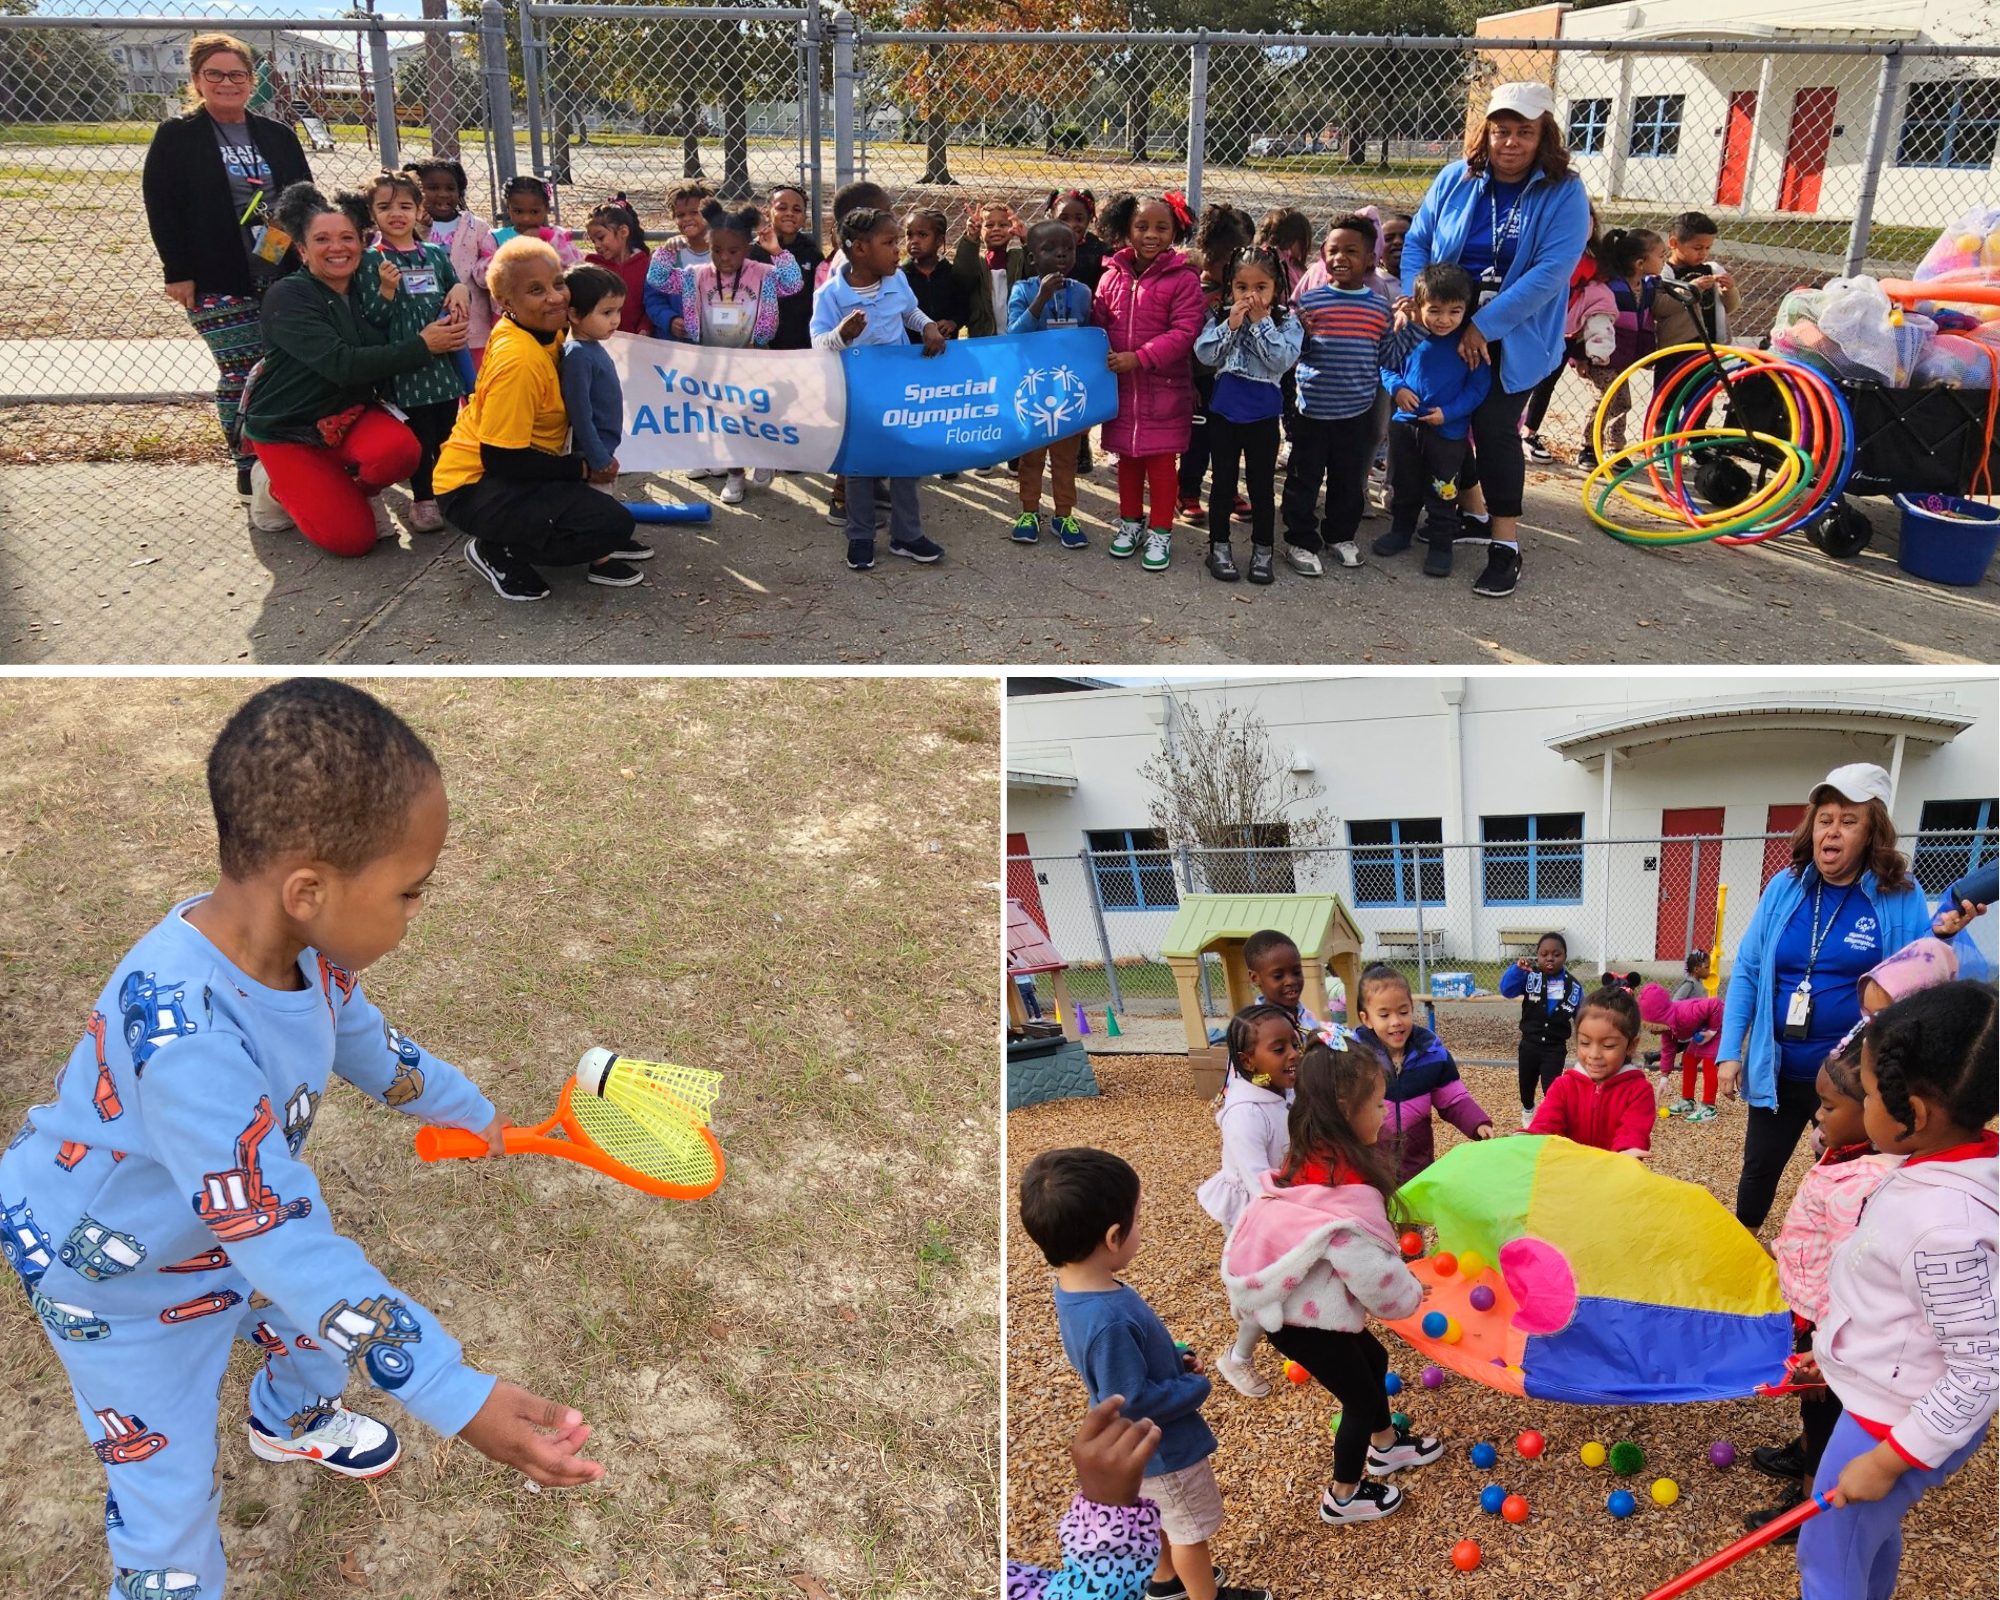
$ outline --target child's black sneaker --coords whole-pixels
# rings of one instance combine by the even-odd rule
[[[945,553],[943,549],[925,535],[920,534],[913,539],[906,541],[892,540],[889,547],[892,554],[923,564],[934,564],[941,560]]]
[[[1433,1436],[1417,1436],[1399,1429],[1395,1440],[1389,1447],[1378,1447],[1371,1442],[1367,1456],[1366,1470],[1371,1477],[1383,1477],[1407,1467],[1426,1465],[1438,1459],[1444,1452],[1443,1441]]]
[[[847,545],[846,564],[851,570],[864,571],[872,569],[875,564],[874,542],[872,538],[865,539],[850,539]]]
[[[236,492],[240,503],[246,506],[250,504],[252,495],[252,473],[254,460],[242,460],[237,463],[236,474]]]
[[[1425,576],[1442,578],[1451,576],[1453,564],[1453,545],[1449,539],[1434,537],[1427,542],[1422,571]]]
[[[1362,1481],[1349,1499],[1337,1499],[1330,1486],[1323,1493],[1319,1508],[1320,1520],[1330,1524],[1338,1525],[1379,1519],[1398,1510],[1404,1498],[1402,1491],[1391,1485],[1373,1481]]]
[[[1554,456],[1538,433],[1530,433],[1524,435],[1523,442],[1528,459],[1539,464],[1545,464],[1554,461]]]
[[[640,569],[614,557],[592,564],[587,571],[587,581],[601,586],[624,587],[636,586],[643,581],[644,575]]]
[[[1744,1516],[1742,1524],[1748,1531],[1759,1531],[1770,1522],[1793,1510],[1806,1498],[1802,1483],[1794,1483],[1783,1493],[1780,1504],[1752,1511]],[[1795,1528],[1776,1537],[1773,1543],[1796,1543],[1799,1531]]]
[[[1414,529],[1400,528],[1392,525],[1389,531],[1377,537],[1371,544],[1371,552],[1380,558],[1400,554],[1409,548],[1413,540]]]
[[[1205,565],[1210,575],[1220,581],[1232,583],[1238,581],[1239,572],[1234,562],[1231,546],[1225,542],[1211,542]]]
[[[1752,1465],[1757,1471],[1779,1480],[1800,1481],[1804,1479],[1806,1462],[1801,1440],[1796,1438],[1782,1447],[1760,1446],[1752,1450]]]
[[[1176,1574],[1170,1581],[1163,1583],[1156,1579],[1149,1579],[1146,1592],[1148,1600],[1184,1600],[1187,1592],[1184,1581]],[[1225,1569],[1218,1563],[1213,1568],[1214,1580],[1220,1597],[1226,1575]]]

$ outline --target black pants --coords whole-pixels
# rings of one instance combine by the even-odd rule
[[[1555,369],[1530,392],[1522,420],[1527,433],[1538,434],[1563,371],[1562,364]],[[1581,340],[1568,342],[1580,352]],[[1566,354],[1571,353],[1566,345]]]
[[[1215,374],[1198,368],[1193,372],[1196,400],[1188,449],[1179,456],[1178,475],[1178,496],[1183,501],[1200,501],[1202,485],[1210,464],[1211,450],[1209,407],[1215,384]]]
[[[1420,423],[1391,421],[1388,442],[1388,478],[1391,491],[1391,529],[1414,533],[1421,513],[1429,541],[1451,543],[1461,529],[1458,478],[1467,453],[1466,439],[1447,439],[1438,428]]]
[[[1487,348],[1493,372],[1492,387],[1470,420],[1470,448],[1459,480],[1461,493],[1477,485],[1483,489],[1488,515],[1518,517],[1522,510],[1525,481],[1524,449],[1520,432],[1520,421],[1529,390],[1505,392],[1498,379],[1502,345],[1496,341]]]
[[[1343,1408],[1335,1437],[1333,1478],[1335,1482],[1355,1484],[1363,1477],[1371,1435],[1390,1427],[1390,1414],[1384,1383],[1389,1361],[1384,1347],[1370,1331],[1344,1332],[1286,1325],[1269,1335],[1271,1343],[1286,1357],[1297,1362],[1341,1401]]]
[[[443,446],[452,432],[460,408],[457,400],[407,409],[407,424],[418,439],[423,453],[410,481],[413,498],[419,501],[433,499],[433,473]]]
[[[1350,418],[1324,419],[1301,414],[1295,422],[1283,504],[1286,543],[1316,553],[1328,546],[1353,540],[1364,509],[1367,477],[1374,449],[1373,413],[1368,410]],[[1324,520],[1317,515],[1322,480],[1325,484]]]
[[[1812,1122],[1819,1105],[1814,1079],[1787,1079],[1781,1075],[1776,1078],[1776,1107],[1771,1109],[1748,1107],[1743,1163],[1737,1188],[1736,1215],[1744,1226],[1754,1231],[1765,1221],[1782,1174],[1805,1128]]]
[[[1531,1110],[1535,1107],[1537,1085],[1544,1097],[1564,1068],[1567,1052],[1567,1041],[1553,1045],[1522,1038],[1517,1056],[1519,1096],[1523,1110]]]
[[[1213,412],[1208,421],[1211,474],[1208,526],[1210,542],[1226,542],[1230,537],[1230,519],[1238,488],[1240,457],[1245,491],[1252,506],[1252,533],[1254,544],[1268,547],[1274,544],[1276,505],[1275,474],[1281,427],[1278,416],[1241,424]]]
[[[611,496],[583,482],[523,482],[489,477],[446,494],[439,504],[453,525],[514,560],[557,567],[596,561],[633,539],[635,520],[629,510]]]

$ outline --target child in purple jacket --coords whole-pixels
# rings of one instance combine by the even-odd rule
[[[1436,1161],[1431,1113],[1442,1115],[1469,1138],[1492,1138],[1493,1125],[1461,1079],[1455,1060],[1434,1033],[1415,1024],[1413,996],[1406,977],[1394,967],[1379,963],[1366,970],[1361,978],[1356,1037],[1382,1057],[1385,1064],[1385,1121],[1378,1141],[1396,1156],[1400,1182],[1406,1182]]]

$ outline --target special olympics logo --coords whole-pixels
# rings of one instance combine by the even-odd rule
[[[1064,364],[1051,368],[1033,368],[1028,371],[1015,391],[1013,404],[1018,421],[1032,432],[1038,430],[1052,441],[1075,430],[1074,424],[1085,413],[1086,385],[1074,370]]]

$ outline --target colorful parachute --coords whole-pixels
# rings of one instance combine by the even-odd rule
[[[1410,1263],[1430,1291],[1417,1315],[1387,1324],[1432,1362],[1505,1392],[1583,1405],[1697,1401],[1749,1396],[1759,1383],[1781,1383],[1791,1346],[1791,1318],[1779,1292],[1775,1265],[1750,1233],[1703,1188],[1655,1173],[1640,1161],[1554,1137],[1511,1136],[1461,1144],[1398,1191],[1410,1219],[1436,1226],[1438,1252],[1481,1256],[1486,1264],[1473,1279],[1460,1271],[1441,1273],[1435,1256]],[[1457,1339],[1425,1334],[1423,1323],[1434,1312],[1453,1320]],[[1474,1295],[1490,1289],[1491,1307],[1475,1309]]]

